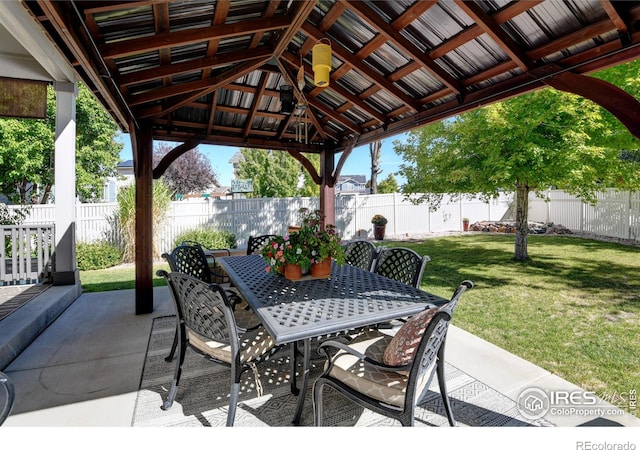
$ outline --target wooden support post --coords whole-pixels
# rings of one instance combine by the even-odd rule
[[[135,148],[137,155],[136,164],[134,168],[136,176],[136,192],[135,205],[136,209],[135,238],[136,281],[135,286],[136,315],[150,313],[154,310],[153,295],[153,228],[152,219],[153,201],[152,154],[153,140],[150,126],[136,132],[136,144]]]
[[[335,149],[325,149],[320,154],[320,165],[321,179],[319,199],[320,199],[320,208],[324,213],[323,227],[328,224],[335,225],[335,180],[333,176],[334,168],[334,163]]]

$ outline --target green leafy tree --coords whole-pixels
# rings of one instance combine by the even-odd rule
[[[116,123],[84,84],[79,83],[78,95],[76,101],[76,117],[77,121],[76,134],[76,190],[79,197],[84,201],[89,202],[101,200],[105,179],[117,175],[117,166],[120,161],[120,152],[124,145],[116,140],[119,131]]]
[[[40,202],[41,197],[46,203],[53,180],[55,109],[55,99],[53,90],[48,88],[47,119],[24,119],[0,118],[0,190],[11,202],[23,204]]]
[[[407,143],[394,142],[394,150],[405,159],[399,171],[408,180],[401,191],[406,194],[425,193],[417,201],[431,201],[437,208],[444,192],[454,197],[478,195],[485,200],[497,196],[500,190],[516,192],[516,227],[515,260],[527,260],[528,204],[528,192],[558,187],[593,203],[597,192],[609,187],[634,190],[640,187],[639,165],[620,158],[620,149],[614,142],[608,147],[599,136],[606,132],[607,122],[603,117],[604,110],[590,101],[577,96],[550,89],[544,89],[463,114],[452,119],[433,124],[410,133]]]
[[[393,193],[400,192],[399,186],[393,174],[390,174],[378,184],[378,193],[384,194],[385,193]]]
[[[253,180],[253,197],[278,197],[315,196],[319,195],[319,189],[299,162],[289,154],[283,151],[240,149],[242,158],[238,163],[237,178]],[[315,155],[316,162],[319,166],[319,158]]]
[[[0,192],[4,193],[12,202],[24,204],[29,203],[47,203],[54,181],[55,143],[55,93],[53,89],[48,88],[47,119],[16,119],[0,118]],[[117,175],[117,165],[122,144],[116,141],[118,129],[116,124],[103,107],[83,84],[79,82],[76,103],[76,191],[79,197],[85,201],[93,201],[100,199],[106,177]]]

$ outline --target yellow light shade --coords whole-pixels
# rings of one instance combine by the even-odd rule
[[[320,87],[328,87],[330,79],[329,74],[331,68],[331,63],[332,59],[331,54],[331,46],[327,44],[319,43],[312,48],[312,66],[314,73],[314,85]]]

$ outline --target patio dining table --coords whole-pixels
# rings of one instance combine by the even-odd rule
[[[296,387],[296,358],[292,358],[291,376],[292,392],[299,394],[293,424],[299,424],[309,375],[310,353],[310,339],[389,321],[417,314],[428,307],[441,305],[449,300],[430,293],[348,264],[340,265],[333,262],[330,276],[323,278],[315,278],[308,275],[297,281],[288,280],[283,276],[265,271],[266,263],[260,255],[228,256],[217,259],[228,275],[231,282],[246,299],[251,308],[278,344],[294,343],[294,355],[299,344],[303,343],[303,368],[299,393]]]

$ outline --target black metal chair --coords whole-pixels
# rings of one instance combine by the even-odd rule
[[[474,286],[471,281],[465,280],[458,286],[449,302],[437,308],[428,309],[414,316],[398,330],[394,337],[377,330],[367,330],[347,344],[327,340],[320,345],[327,358],[325,370],[313,385],[314,418],[315,426],[323,426],[323,387],[328,385],[359,405],[375,412],[400,421],[403,426],[414,426],[416,406],[422,402],[434,375],[437,374],[439,387],[448,421],[451,426],[456,425],[446,388],[444,369],[445,363],[445,343],[448,326],[461,295]]]
[[[373,265],[372,271],[378,274],[413,286],[419,289],[426,265],[430,260],[429,256],[422,256],[410,249],[402,247],[395,247],[391,248],[380,248]]]
[[[162,257],[168,262],[171,272],[177,272],[194,277],[206,283],[214,283],[220,279],[216,277],[209,265],[202,246],[196,243],[191,245],[185,244],[178,246],[169,253],[162,254]],[[230,300],[233,309],[238,305],[244,301],[235,290],[229,288],[224,292]],[[178,342],[178,328],[176,328],[176,334],[169,354],[164,360],[172,362]],[[237,308],[240,310],[245,308]]]
[[[1,371],[0,374],[0,426],[2,425],[11,412],[15,401],[15,389],[13,383],[9,377]]]
[[[264,234],[266,235],[254,236],[250,236],[248,240],[247,249],[247,255],[255,254],[259,254],[263,247],[272,239],[278,235],[272,234]]]
[[[370,271],[371,270],[379,248],[372,243],[372,242],[364,240],[357,240],[345,244],[345,263]]]
[[[224,289],[215,283],[209,284],[192,276],[176,272],[169,273],[160,269],[156,274],[165,278],[173,298],[178,317],[178,326],[179,356],[175,368],[173,380],[167,397],[162,406],[162,410],[169,410],[175,399],[180,381],[187,348],[190,348],[214,362],[226,365],[231,370],[231,383],[227,426],[233,426],[240,387],[241,376],[247,369],[252,369],[259,387],[259,375],[255,364],[267,359],[280,348],[261,324],[247,331],[238,325],[238,312],[234,311]],[[242,314],[251,312],[242,310]]]
[[[217,263],[213,252],[223,254],[223,256],[229,256],[231,253],[229,249],[211,249],[206,247],[197,241],[185,240],[180,245],[198,246],[202,249],[208,264],[212,278],[211,282],[222,283],[228,283],[229,279],[222,269]]]

